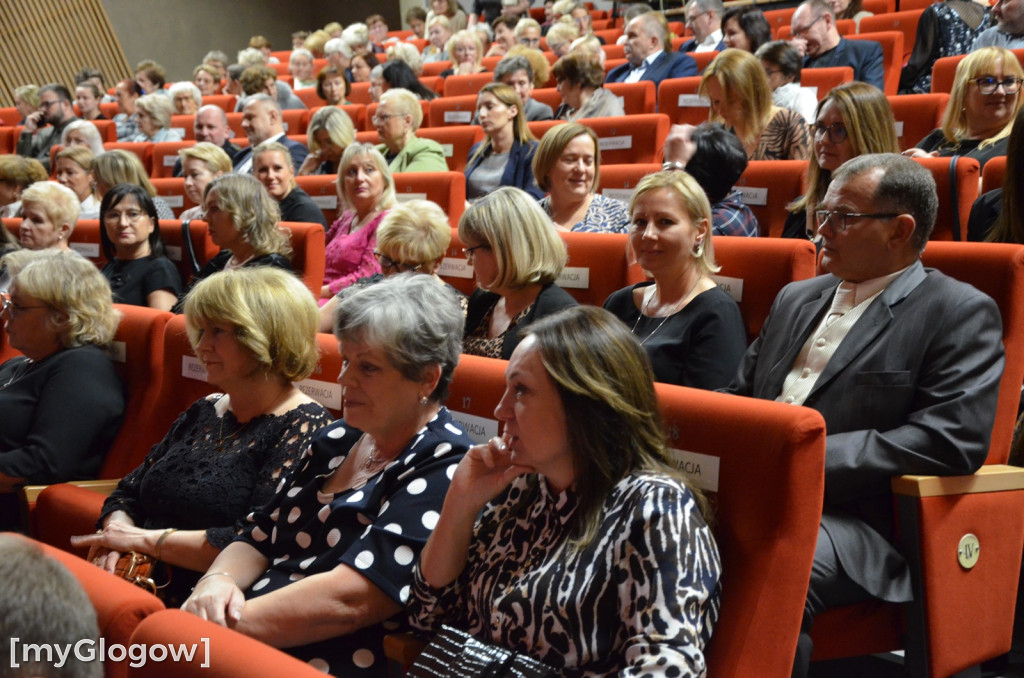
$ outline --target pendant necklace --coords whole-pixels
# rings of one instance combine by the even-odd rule
[[[642,347],[652,336],[658,332],[671,316],[678,312],[693,292],[704,276],[699,276],[695,282],[680,301],[673,308],[672,312],[665,316],[659,324],[645,337],[639,342]],[[631,332],[635,335],[638,326],[641,319],[647,317],[645,314],[653,297],[656,285],[652,287],[652,291],[650,295],[646,297],[644,304]]]

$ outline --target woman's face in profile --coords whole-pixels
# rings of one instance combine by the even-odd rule
[[[10,285],[7,309],[0,316],[4,322],[7,340],[11,347],[22,352],[25,356],[34,360],[40,360],[56,352],[61,346],[60,331],[51,320],[52,309],[37,298],[20,291],[16,280]]]
[[[425,387],[418,382],[406,378],[390,361],[385,350],[374,344],[352,340],[340,340],[339,350],[343,363],[337,380],[342,387],[343,407],[343,417],[347,423],[376,437],[399,430],[424,409],[420,402]]]
[[[723,41],[726,47],[740,49],[744,51],[750,52],[750,40],[740,26],[738,19],[732,17],[722,26],[723,34]]]
[[[200,331],[200,337],[196,347],[196,354],[207,370],[207,381],[221,389],[228,390],[233,384],[243,381],[257,372],[261,368],[253,356],[238,340],[235,326],[224,322],[199,322],[198,326]]]

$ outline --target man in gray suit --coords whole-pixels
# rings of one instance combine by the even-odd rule
[[[859,156],[839,167],[815,216],[822,241],[821,267],[829,274],[790,284],[780,292],[761,333],[746,354],[729,392],[812,407],[822,413],[827,428],[824,508],[793,675],[806,675],[812,647],[809,632],[815,615],[828,608],[876,598],[898,603],[912,599],[908,566],[893,544],[891,477],[906,474],[956,475],[973,473],[986,459],[1004,361],[1001,319],[994,301],[972,287],[923,266],[919,260],[935,221],[938,201],[932,175],[912,160],[893,154]]]

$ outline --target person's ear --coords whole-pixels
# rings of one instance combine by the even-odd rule
[[[913,237],[916,227],[916,220],[911,214],[901,214],[890,220],[892,230],[889,237],[889,245],[890,249],[897,250],[906,247]]]

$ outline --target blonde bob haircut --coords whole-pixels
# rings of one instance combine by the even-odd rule
[[[377,210],[389,209],[396,204],[396,194],[394,181],[386,160],[373,144],[356,142],[346,148],[339,164],[337,180],[337,190],[340,203],[344,209],[352,209],[352,204],[346,195],[344,189],[344,177],[351,165],[362,157],[371,162],[384,179],[384,186],[375,206]]]
[[[20,187],[24,189],[37,182],[44,182],[49,178],[45,169],[39,161],[33,158],[26,158],[12,154],[0,155],[0,181]]]
[[[309,376],[316,367],[319,357],[316,340],[319,319],[318,306],[306,286],[292,273],[273,267],[245,267],[234,270],[216,273],[200,281],[187,295],[184,304],[187,333],[194,350],[202,337],[200,325],[227,324],[234,328],[234,336],[266,373],[291,381],[299,381]]]
[[[231,159],[221,147],[209,142],[199,142],[192,146],[179,150],[179,156],[183,164],[186,160],[193,159],[201,161],[211,173],[220,172],[224,174],[230,173],[233,167]]]
[[[4,256],[3,263],[20,291],[37,299],[51,309],[47,321],[59,332],[62,344],[66,349],[87,345],[105,346],[112,341],[120,320],[120,314],[113,306],[112,292],[109,283],[94,264],[75,252],[69,250],[46,249],[37,251],[19,250]]]
[[[137,155],[131,152],[121,149],[113,149],[96,156],[93,167],[93,173],[96,179],[104,184],[108,189],[120,183],[130,183],[144,188],[151,198],[158,194],[150,181],[146,171]]]
[[[517,110],[515,118],[512,122],[515,142],[523,143],[536,140],[534,136],[529,129],[526,118],[525,107],[518,95],[512,87],[503,83],[491,82],[483,86],[479,92],[477,103],[478,108],[480,99],[485,93],[493,96],[501,103],[506,106],[515,106]],[[469,161],[471,165],[477,158],[486,154],[491,146],[490,136],[486,135]]]
[[[505,186],[478,200],[466,209],[459,223],[458,231],[461,241],[487,245],[496,257],[497,273],[492,288],[518,289],[535,284],[542,285],[556,281],[567,261],[567,250],[564,242],[557,234],[549,219],[535,199],[521,189]]]
[[[973,79],[994,73],[1001,67],[1004,77],[1013,76],[1024,80],[1024,71],[1015,55],[1010,50],[1000,47],[984,47],[968,54],[957,66],[948,104],[944,114],[941,128],[946,141],[954,145],[967,138],[970,132],[965,105],[966,98]],[[1015,97],[1013,112],[1007,124],[997,134],[982,141],[978,148],[989,147],[1009,135],[1012,130],[1014,119],[1024,100],[1024,96],[1019,90]]]
[[[320,145],[316,139],[316,131],[325,130],[333,143],[343,149],[352,144],[355,139],[355,132],[354,125],[349,115],[342,109],[331,106],[324,106],[315,112],[310,121],[307,133],[307,144],[310,151],[315,152],[320,151]]]
[[[699,255],[695,252],[683,256],[693,256],[702,275],[711,275],[721,270],[715,260],[712,233],[712,215],[710,203],[704,191],[696,180],[686,172],[672,171],[664,171],[645,176],[638,184],[629,204],[631,218],[637,201],[643,196],[653,191],[664,188],[670,189],[680,201],[689,219],[695,224],[704,221],[706,225],[705,237]]]
[[[707,98],[710,78],[715,78],[722,89],[725,106],[738,102],[742,103],[742,115],[745,137],[740,140],[746,145],[750,145],[759,137],[771,119],[772,107],[771,88],[764,70],[759,60],[750,53],[740,49],[728,49],[718,54],[703,72],[699,91],[700,95]],[[712,108],[710,121],[725,123],[724,118]]]
[[[422,264],[435,262],[443,257],[451,242],[451,229],[446,215],[438,205],[428,200],[416,199],[401,203],[392,208],[380,223],[377,232],[377,250],[395,261],[411,264]]]
[[[422,123],[423,117],[423,110],[419,99],[409,90],[402,88],[392,88],[380,94],[380,104],[390,103],[393,108],[394,112],[404,115],[409,115],[412,119],[412,130],[415,131],[419,129]]]
[[[551,66],[544,55],[540,50],[522,45],[516,44],[506,52],[506,58],[519,56],[527,59],[530,64],[533,71],[533,84],[536,89],[544,88],[550,77],[551,71]]]
[[[152,117],[161,129],[167,128],[170,124],[172,116],[174,112],[173,103],[170,97],[163,94],[155,93],[143,95],[136,102],[136,107],[142,110]]]
[[[453,34],[445,45],[444,51],[448,53],[454,65],[455,62],[455,53],[454,49],[456,45],[464,43],[471,43],[475,46],[476,52],[476,65],[480,66],[482,62],[484,48],[481,40],[476,31],[472,29],[463,29]]]
[[[209,195],[213,192],[217,193],[219,209],[231,215],[233,225],[243,238],[254,250],[256,257],[276,253],[289,257],[292,251],[288,234],[278,226],[280,219],[280,209],[278,203],[255,177],[249,174],[229,173],[216,178],[207,185],[204,195],[204,211]]]
[[[69,235],[74,229],[80,214],[80,201],[72,190],[62,185],[52,181],[39,181],[25,188],[21,195],[23,206],[36,205],[40,207],[55,227],[59,227],[65,224],[69,226]]]
[[[592,194],[599,182],[600,172],[600,154],[599,141],[595,132],[589,127],[577,122],[563,124],[557,125],[549,130],[541,139],[532,163],[532,168],[538,187],[545,192],[550,191],[549,173],[558,161],[565,149],[572,141],[581,136],[587,136],[591,139],[594,149],[594,178],[589,190]]]
[[[90,172],[95,158],[95,156],[90,149],[82,146],[71,146],[64,148],[56,154],[54,160],[68,159],[74,162],[86,172]]]

